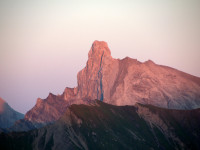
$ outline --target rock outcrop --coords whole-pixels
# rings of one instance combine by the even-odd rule
[[[78,86],[75,88],[66,88],[62,95],[55,95],[51,94],[44,100],[38,99],[36,105],[26,114],[25,119],[30,121],[41,122],[49,122],[57,120],[64,112],[68,106],[72,104],[87,103],[87,100],[92,100],[97,99],[113,105],[133,105],[137,103],[150,104],[164,108],[177,109],[192,109],[200,107],[200,78],[188,74],[166,66],[157,65],[152,61],[150,60],[143,63],[131,58],[127,57],[121,60],[112,58],[111,53],[106,42],[100,41],[94,41],[88,55],[88,60],[85,68],[78,73],[77,78]]]
[[[73,104],[85,104],[89,103],[88,100],[84,99],[80,99],[76,98],[76,88],[66,88],[63,93],[62,95],[55,95],[51,93],[50,92],[47,98],[43,100],[40,98],[38,98],[36,104],[32,109],[27,112],[24,118],[26,120],[35,123],[33,124],[44,123],[49,123],[58,120],[63,114],[65,112],[67,107]]]
[[[13,124],[14,126],[15,121],[16,121],[23,118],[24,116],[24,115],[16,111],[9,106],[8,103],[6,103],[1,97],[0,100],[0,128],[5,128],[3,129],[11,127]]]

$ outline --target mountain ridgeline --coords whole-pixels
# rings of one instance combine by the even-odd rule
[[[179,150],[186,149],[191,150],[200,149],[200,109],[188,110],[173,110],[155,107],[151,105],[137,104],[134,106],[116,106],[104,103],[98,100],[93,100],[89,105],[71,105],[60,119],[53,124],[44,127],[39,129],[26,132],[4,134],[0,134],[0,147],[5,150],[14,149],[23,149],[30,150],[34,149],[41,150],[50,150],[48,149],[57,150],[70,149],[85,150],[116,149],[114,150],[123,149],[127,149],[164,150]]]
[[[11,109],[4,101],[0,99],[0,132],[3,131],[0,135],[0,149],[7,150],[23,149],[30,150],[58,150],[70,149],[85,150],[117,149],[174,150],[196,150],[200,149],[200,78],[188,74],[166,66],[158,65],[150,60],[143,63],[131,58],[127,57],[121,60],[112,58],[110,50],[106,42],[100,41],[95,41],[92,46],[88,54],[88,60],[85,67],[78,73],[77,78],[78,85],[74,88],[65,88],[64,92],[60,95],[55,95],[50,93],[46,99],[38,98],[35,106],[25,114],[25,117]]]
[[[158,65],[150,60],[143,63],[131,58],[127,57],[121,60],[112,58],[110,50],[106,42],[100,41],[95,41],[92,46],[88,54],[88,60],[85,68],[78,73],[77,78],[78,86],[74,88],[66,88],[62,95],[54,95],[50,93],[48,97],[43,100],[39,98],[35,106],[25,114],[25,120],[38,123],[45,123],[57,120],[62,116],[66,109],[68,107],[73,104],[87,104],[87,101],[97,99],[110,104],[119,106],[128,105],[133,105],[137,103],[148,104],[164,108],[173,109],[194,109],[200,107],[200,78],[188,74],[169,67]]]

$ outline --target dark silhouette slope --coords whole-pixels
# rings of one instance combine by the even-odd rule
[[[0,147],[5,150],[12,149],[54,149],[64,150],[65,149],[87,149],[91,150],[96,149],[147,149],[163,149],[167,150],[182,149],[200,149],[200,109],[190,110],[170,110],[149,105],[137,104],[134,106],[114,106],[98,101],[94,101],[88,105],[74,105],[70,106],[61,118],[53,124],[37,130],[27,132],[3,134],[0,134]]]

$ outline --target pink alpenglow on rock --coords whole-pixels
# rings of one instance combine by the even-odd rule
[[[127,57],[121,60],[112,58],[110,50],[107,43],[103,41],[94,41],[88,55],[88,60],[85,68],[78,73],[77,78],[78,86],[75,88],[66,88],[62,95],[58,95],[58,96],[51,94],[44,100],[37,100],[36,104],[26,115],[25,119],[38,122],[48,122],[56,120],[65,112],[67,107],[72,104],[88,103],[88,100],[92,100],[97,99],[113,105],[133,105],[137,103],[150,104],[161,107],[173,109],[192,109],[200,107],[200,78],[188,74],[172,68],[155,64],[153,61],[149,60],[143,63],[131,58]]]

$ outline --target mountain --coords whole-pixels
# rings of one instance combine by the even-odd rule
[[[39,98],[38,97],[36,105],[29,111],[27,112],[25,116],[25,120],[26,120],[37,123],[50,122],[58,120],[64,113],[65,112],[67,107],[73,104],[88,104],[89,102],[88,100],[83,98],[81,99],[76,98],[76,96],[75,92],[73,88],[66,88],[62,95],[53,95],[51,92],[49,95],[46,99],[43,100]]]
[[[1,98],[0,99],[0,128],[8,128],[12,126],[15,122],[16,121],[20,119],[24,118],[24,115],[18,112],[13,109]]]
[[[39,129],[27,132],[23,132],[17,133],[15,132],[7,134],[4,133],[0,134],[0,147],[5,150],[20,149],[24,149],[28,150],[35,149],[41,150],[50,149],[60,149],[58,150],[69,149],[99,150],[102,149],[124,149],[167,150],[189,149],[193,150],[200,149],[200,109],[188,110],[172,110],[163,108],[159,108],[151,105],[137,104],[134,106],[116,106],[104,103],[98,100],[94,101],[88,105],[70,105],[63,116],[57,121],[55,123]]]
[[[56,95],[50,94],[45,100],[38,99],[36,104],[25,116],[25,120],[42,123],[43,122],[51,122],[59,119],[66,109],[66,108],[72,104],[78,104],[87,103],[88,98],[90,100],[98,99],[107,103],[120,106],[127,105],[133,105],[137,103],[149,104],[165,108],[174,109],[194,109],[200,107],[200,78],[188,74],[169,67],[155,64],[154,62],[150,60],[143,63],[131,58],[127,57],[121,60],[112,58],[110,50],[106,42],[100,41],[95,41],[92,46],[88,54],[88,60],[85,68],[78,73],[77,78],[78,86],[74,88],[66,88],[62,95]]]
[[[79,99],[75,98],[73,99],[74,92],[72,88],[66,88],[62,95],[57,95],[57,96],[50,93],[49,94],[47,98],[43,100],[39,98],[37,100],[36,106],[35,106],[30,110],[27,112],[24,118],[17,121],[16,121],[14,125],[9,128],[6,132],[17,131],[15,132],[23,131],[27,131],[35,129],[40,128],[48,124],[50,124],[57,120],[63,115],[66,110],[66,108],[73,104],[89,104],[90,102],[90,100],[84,99]]]
[[[190,75],[169,67],[158,65],[151,61],[150,60],[143,63],[131,58],[127,57],[121,60],[112,58],[111,53],[106,42],[95,41],[88,55],[88,60],[85,68],[78,73],[78,97],[88,97],[92,99],[98,99],[113,105],[133,105],[138,102],[140,103],[149,104],[165,108],[182,109],[189,109],[198,108],[200,105],[200,78]]]

